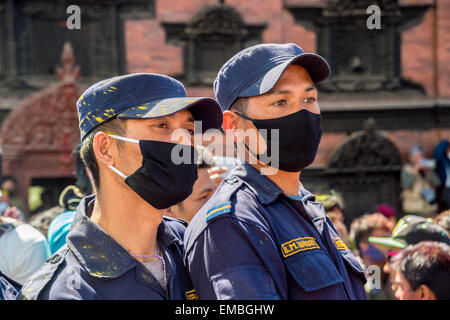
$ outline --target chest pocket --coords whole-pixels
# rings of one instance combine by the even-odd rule
[[[288,271],[298,285],[306,291],[309,292],[318,290],[344,282],[338,271],[329,257],[325,253],[320,250],[314,250],[294,255],[283,260]]]

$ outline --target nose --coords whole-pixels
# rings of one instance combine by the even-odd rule
[[[173,131],[171,137],[171,141],[172,143],[188,145],[193,145],[193,137],[188,130],[179,128]]]

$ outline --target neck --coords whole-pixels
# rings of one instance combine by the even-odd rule
[[[281,170],[277,170],[273,167],[275,174],[266,175],[266,177],[275,183],[283,192],[285,194],[289,196],[297,196],[299,193],[299,187],[302,185],[299,179],[300,175],[300,172],[289,172]],[[257,164],[253,165],[256,169],[261,172],[262,166],[258,160]],[[266,167],[268,166],[263,166]]]
[[[157,231],[162,219],[162,213],[151,206],[126,186],[119,185],[112,187],[113,183],[105,184],[100,187],[101,192],[97,193],[97,195],[91,217],[91,220],[96,223],[112,237],[116,241],[131,254],[147,255],[156,254],[158,245],[157,240]],[[147,258],[135,257],[139,261],[144,262]]]

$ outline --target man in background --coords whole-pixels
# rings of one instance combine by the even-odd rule
[[[388,273],[382,271],[387,259],[386,254],[375,245],[369,242],[370,237],[374,236],[383,237],[387,237],[391,234],[391,230],[389,221],[385,216],[380,213],[372,213],[356,218],[352,223],[350,229],[350,234],[356,253],[366,270],[370,266],[378,266],[381,277],[381,288],[376,288],[369,282],[366,283],[365,287],[367,294],[369,300],[379,300],[392,299],[394,298],[389,281]]]
[[[391,267],[395,272],[393,279],[393,287],[396,297],[401,300],[450,300],[450,245],[441,242],[427,241],[423,241],[404,249],[391,260]]]
[[[198,163],[197,167],[198,177],[193,187],[193,190],[190,196],[182,202],[170,207],[163,211],[165,215],[184,220],[189,223],[194,216],[211,196],[214,192],[216,187],[208,170],[216,166],[213,155],[204,147],[197,147],[198,153]]]

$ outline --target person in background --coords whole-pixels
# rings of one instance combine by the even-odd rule
[[[391,267],[395,272],[393,279],[393,289],[396,297],[401,300],[450,300],[450,245],[441,242],[423,241],[413,245],[409,246],[399,252],[400,253],[391,259]]]
[[[332,189],[329,192],[317,195],[315,200],[322,202],[327,215],[330,219],[336,228],[340,237],[345,243],[349,243],[349,237],[347,228],[344,222],[344,216],[345,204],[343,198],[339,193]]]
[[[449,233],[442,227],[434,223],[432,219],[411,215],[407,215],[400,219],[389,237],[377,236],[375,235],[368,238],[369,242],[376,245],[388,256],[393,257],[402,249],[409,245],[413,245],[422,241],[431,241],[442,242],[450,245]],[[390,263],[385,264],[385,272],[390,272]]]
[[[376,288],[371,286],[370,282],[366,283],[365,287],[367,294],[369,300],[380,300],[393,299],[394,295],[390,290],[389,278],[387,273],[383,272],[383,269],[387,259],[385,253],[375,245],[369,242],[369,238],[374,236],[381,237],[388,237],[391,233],[392,230],[388,219],[380,213],[370,213],[357,218],[351,223],[350,232],[350,237],[355,249],[355,254],[361,259],[363,266],[366,270],[370,266],[378,266],[381,277],[381,288]]]
[[[448,232],[450,233],[450,210],[446,210],[446,211],[441,212],[434,220],[435,223],[443,228]]]
[[[49,255],[49,251],[47,241],[40,232],[22,220],[18,220],[19,212],[17,208],[10,207],[5,209],[2,216],[0,216],[0,299],[9,299],[14,298],[19,288],[28,278],[33,273],[43,264]],[[4,155],[0,149],[0,177],[2,176],[1,163]]]
[[[439,211],[450,209],[450,144],[448,140],[442,140],[435,148],[433,152],[433,157],[436,162],[436,172],[439,176],[441,180],[442,184],[439,189],[438,196],[440,206]]]
[[[378,212],[384,215],[389,221],[391,230],[393,230],[397,222],[396,220],[397,212],[395,208],[389,205],[385,204],[380,204],[375,207],[375,211],[373,212]]]
[[[402,201],[403,213],[410,215],[416,215],[428,217],[436,213],[438,208],[436,194],[435,190],[441,183],[439,176],[435,173],[434,169],[436,164],[434,160],[425,158],[421,146],[414,146],[410,149],[409,156],[409,162],[404,165],[401,172],[401,181],[402,191],[400,195]]]
[[[17,195],[17,180],[10,176],[5,176],[2,180],[1,188],[2,192],[7,198],[7,203],[12,207],[16,207],[21,213],[21,218],[24,222],[26,220],[28,212],[28,207],[25,200],[24,200]]]
[[[184,220],[189,223],[194,216],[198,211],[202,207],[215,191],[216,187],[208,171],[210,169],[216,167],[213,155],[209,152],[207,148],[197,146],[198,154],[198,163],[197,167],[198,177],[193,187],[193,190],[190,196],[182,202],[172,206],[164,211],[165,215]]]
[[[20,284],[24,284],[27,279],[44,264],[50,253],[47,241],[43,235],[36,229],[30,225],[18,220],[6,217],[0,217],[0,270],[10,278]]]

